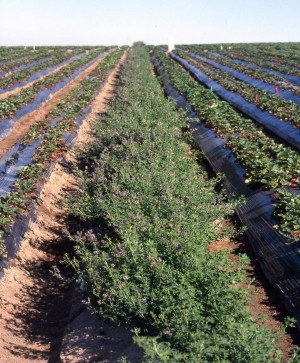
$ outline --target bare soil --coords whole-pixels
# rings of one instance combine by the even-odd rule
[[[46,102],[39,108],[33,111],[16,121],[13,128],[6,138],[1,140],[0,153],[0,158],[14,145],[23,137],[26,135],[31,125],[44,118],[50,111],[54,107],[59,103],[62,98],[71,91],[85,78],[93,71],[104,58],[100,59],[100,60],[89,67],[81,73],[73,80],[64,87],[57,92]]]
[[[31,225],[22,242],[19,253],[16,259],[10,261],[10,268],[6,270],[3,278],[0,283],[0,363],[51,362],[117,362],[120,357],[126,356],[134,362],[139,362],[142,355],[141,350],[133,344],[130,331],[123,327],[116,327],[101,321],[86,308],[82,301],[81,293],[72,282],[63,281],[52,274],[51,270],[55,264],[67,275],[68,271],[62,260],[62,256],[73,248],[69,241],[65,239],[62,230],[72,222],[68,218],[66,209],[62,203],[68,193],[76,191],[78,187],[76,177],[61,165],[57,164],[41,194],[41,202],[37,209],[37,218]],[[111,74],[105,87],[95,100],[89,119],[84,122],[78,133],[78,137],[72,150],[67,156],[69,163],[74,161],[74,153],[91,139],[90,123],[99,112],[105,112],[106,101],[113,95],[114,84],[121,62],[116,70]]]
[[[252,313],[253,317],[270,329],[274,331],[277,336],[280,347],[283,353],[283,361],[287,362],[295,348],[300,345],[300,335],[298,329],[290,329],[288,333],[284,333],[282,331],[284,320],[288,313],[278,296],[277,292],[273,289],[267,280],[262,271],[255,256],[254,252],[248,239],[244,236],[236,239],[226,238],[212,243],[209,248],[210,252],[215,253],[221,250],[227,250],[229,253],[229,258],[234,262],[238,263],[240,254],[246,254],[250,260],[246,267],[246,279],[243,285],[244,288],[249,288],[250,292],[249,297],[249,308]]]

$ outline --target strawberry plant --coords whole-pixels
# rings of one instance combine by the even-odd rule
[[[225,88],[240,95],[250,102],[254,103],[263,110],[266,110],[275,116],[282,120],[286,120],[293,123],[297,126],[300,126],[300,106],[292,101],[288,101],[275,94],[273,95],[263,91],[261,91],[254,87],[242,81],[238,80],[225,71],[220,70],[207,64],[200,63],[184,52],[176,50],[175,53],[195,66],[199,67],[200,70],[206,74],[212,79],[220,83]]]
[[[171,81],[180,92],[185,95],[202,120],[205,120],[206,125],[214,129],[218,134],[226,139],[226,145],[232,149],[241,165],[246,169],[246,181],[255,187],[262,186],[273,188],[288,186],[292,183],[298,184],[300,172],[300,160],[298,152],[278,142],[258,128],[254,122],[238,113],[228,103],[218,100],[215,95],[192,79],[188,72],[175,62],[166,56],[162,51],[155,49],[154,54],[167,72]]]

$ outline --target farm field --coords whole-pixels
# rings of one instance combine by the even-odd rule
[[[68,320],[56,317],[40,326],[37,322],[39,315],[48,314],[47,304],[37,303],[49,299],[49,294],[61,296],[61,307],[67,317],[71,314],[68,299],[73,289],[80,297],[82,309],[89,309],[113,326],[121,325],[132,332],[125,348],[117,348],[112,358],[116,362],[299,362],[300,286],[300,48],[298,43],[203,45],[178,45],[173,52],[166,52],[166,46],[147,46],[139,42],[132,46],[62,47],[37,47],[34,51],[20,47],[0,47],[0,273],[1,315],[10,317],[3,321],[0,355],[7,362],[47,361],[49,357],[70,361],[70,337],[73,329]],[[36,321],[39,339],[29,342],[27,334],[20,334],[13,346],[11,342],[15,339],[18,312],[8,307],[14,305],[25,311],[32,305],[37,312]],[[29,258],[34,249],[34,260],[43,254],[43,261],[51,261],[42,272]],[[263,276],[252,282],[251,269],[261,269]],[[260,307],[253,307],[256,287],[259,291]],[[103,363],[110,344],[103,337]],[[37,352],[23,361],[26,349]],[[270,297],[275,295],[269,307],[261,301]],[[28,285],[40,288],[28,296]],[[24,317],[21,328],[25,331],[28,320]],[[62,341],[59,347],[49,348],[58,340]],[[11,274],[20,277],[17,285]]]

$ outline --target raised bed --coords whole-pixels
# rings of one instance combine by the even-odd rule
[[[215,172],[220,172],[224,175],[223,179],[224,185],[230,195],[241,196],[245,197],[244,203],[236,209],[238,215],[241,221],[247,228],[247,235],[263,271],[271,285],[276,289],[285,305],[287,309],[297,321],[298,327],[300,330],[300,303],[299,299],[300,285],[300,258],[298,254],[298,249],[292,244],[290,240],[281,235],[274,227],[275,222],[272,217],[274,201],[268,191],[259,190],[255,191],[250,189],[243,176],[245,171],[237,162],[230,149],[224,148],[224,140],[218,138],[214,132],[205,126],[193,111],[186,99],[171,85],[167,74],[159,63],[153,59],[156,71],[162,79],[165,92],[168,97],[171,97],[176,105],[184,109],[192,120],[190,127],[197,144],[202,151]]]

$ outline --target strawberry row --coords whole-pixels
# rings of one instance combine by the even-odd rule
[[[21,90],[18,94],[10,96],[6,99],[0,100],[0,119],[10,118],[14,116],[15,112],[23,106],[35,100],[41,90],[49,89],[57,84],[60,89],[64,83],[71,81],[74,75],[77,75],[77,70],[79,70],[79,73],[96,61],[100,59],[101,55],[104,51],[100,50],[91,53],[93,54],[88,54],[74,61],[59,71],[53,74],[51,74],[40,80],[36,82],[29,88]],[[59,85],[61,82],[61,87]]]
[[[2,234],[9,229],[17,215],[26,213],[31,204],[37,197],[37,190],[43,178],[51,163],[58,157],[64,154],[67,146],[65,138],[66,135],[74,134],[83,117],[87,115],[90,110],[89,106],[95,97],[100,91],[109,73],[116,65],[125,50],[121,49],[110,53],[97,67],[92,73],[90,79],[85,79],[70,93],[65,96],[56,107],[52,109],[46,119],[41,120],[36,124],[31,127],[27,136],[19,142],[21,150],[14,153],[14,159],[9,161],[9,167],[23,157],[22,154],[31,153],[30,158],[27,157],[27,165],[24,164],[22,168],[15,177],[13,191],[4,193],[0,198],[0,230],[2,230]],[[5,247],[2,240],[1,249],[3,256],[5,256]],[[5,176],[1,178],[0,183],[5,183]],[[5,155],[0,161],[8,161]]]
[[[288,101],[275,94],[270,94],[264,91],[261,91],[254,87],[242,81],[238,80],[227,72],[216,68],[206,63],[197,61],[186,53],[178,50],[174,53],[177,54],[182,58],[187,60],[191,64],[197,67],[203,72],[208,75],[211,79],[215,80],[225,88],[240,95],[249,102],[254,103],[261,109],[269,112],[280,119],[292,122],[295,126],[300,127],[300,106],[292,101]]]
[[[0,79],[0,89],[1,93],[7,91],[6,87],[10,89],[16,82],[26,81],[30,81],[34,74],[43,70],[47,70],[47,74],[52,71],[56,68],[67,64],[67,60],[71,61],[77,59],[78,55],[74,57],[73,53],[60,52],[52,56],[51,59],[47,59],[43,62],[38,62],[38,63],[24,69],[19,70],[12,73],[8,75],[4,78]],[[45,75],[45,72],[42,72],[41,75]],[[102,47],[101,50],[106,51]],[[81,56],[85,54],[81,53]],[[49,68],[49,70],[46,69]]]
[[[246,170],[246,180],[256,186],[262,185],[271,188],[279,188],[291,185],[293,187],[299,188],[300,184],[300,162],[299,153],[291,148],[279,143],[257,128],[257,126],[252,120],[247,118],[236,112],[234,108],[227,103],[218,99],[215,94],[195,81],[181,66],[167,56],[160,50],[156,48],[153,52],[159,60],[169,75],[171,81],[174,85],[187,99],[201,118],[221,136],[226,138],[226,144],[233,150],[236,155],[237,159]],[[297,235],[299,228],[298,224],[300,215],[300,210],[294,215],[290,225],[289,234],[293,236]],[[290,201],[295,197],[290,193]]]
[[[241,64],[237,64],[228,59],[221,58],[214,55],[210,53],[206,53],[204,54],[198,51],[196,46],[188,49],[191,51],[195,54],[201,56],[201,59],[208,62],[211,61],[213,66],[222,65],[231,68],[231,69],[242,73],[254,79],[260,80],[264,82],[278,87],[283,90],[288,91],[296,95],[300,95],[300,88],[289,82],[285,79],[275,74],[270,74],[258,69],[254,69]]]

